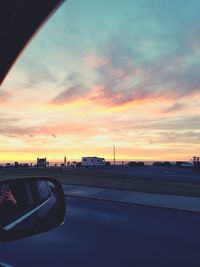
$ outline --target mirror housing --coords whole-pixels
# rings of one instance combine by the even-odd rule
[[[35,177],[31,178],[8,179],[0,181],[0,241],[8,241],[26,237],[41,233],[49,230],[63,223],[65,219],[65,199],[62,187],[58,180],[51,178],[38,178]]]

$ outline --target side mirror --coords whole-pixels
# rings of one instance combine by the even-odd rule
[[[65,199],[63,190],[61,184],[56,179],[48,178],[37,178],[32,178],[7,179],[0,181],[0,241],[6,241],[13,240],[37,234],[51,229],[63,223],[65,218]]]

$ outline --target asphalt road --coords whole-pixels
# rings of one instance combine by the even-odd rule
[[[71,168],[67,167],[61,168],[62,167],[34,168],[0,168],[0,179],[9,178],[32,177],[53,177],[59,179],[60,183],[71,185],[80,185],[97,187],[143,192],[162,194],[177,195],[199,197],[200,195],[200,173],[198,173],[192,168],[160,167],[148,166],[142,167],[111,166],[110,167],[100,168]]]
[[[64,225],[48,232],[37,236],[15,241],[0,244],[0,260],[18,267],[24,266],[33,267],[49,267],[53,266],[60,267],[91,267],[96,267],[100,266],[109,267],[116,266],[122,267],[144,266],[161,267],[169,266],[182,267],[186,266],[199,267],[200,263],[199,250],[200,252],[200,213],[188,212],[156,208],[145,207],[115,203],[111,202],[85,199],[71,198],[67,198],[67,219]]]

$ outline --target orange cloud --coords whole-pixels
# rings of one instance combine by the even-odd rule
[[[97,54],[93,52],[94,53],[89,54],[86,58],[85,60],[86,64],[89,68],[93,68],[91,69],[97,68],[101,66],[103,66],[109,63],[109,59],[104,57],[101,57],[97,56]]]

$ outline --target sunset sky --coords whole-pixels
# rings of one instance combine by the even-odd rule
[[[200,155],[200,40],[200,0],[183,0],[179,1],[169,0],[125,0],[121,1],[111,0],[67,0],[57,11],[37,34],[24,51],[8,75],[1,87],[0,94],[0,161],[33,161],[38,157],[46,156],[49,161],[62,160],[66,154],[68,160],[79,159],[83,156],[103,156],[108,160],[112,158],[112,146],[116,144],[116,153],[117,159],[148,160],[189,160],[196,155]]]

